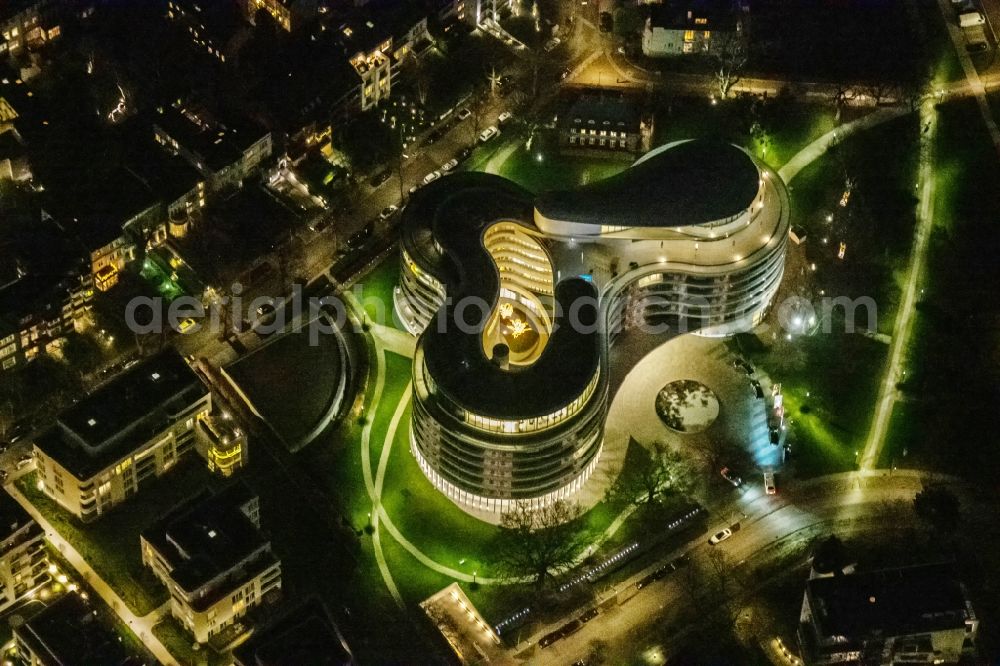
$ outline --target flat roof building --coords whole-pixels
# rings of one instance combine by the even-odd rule
[[[263,601],[266,595],[281,588],[281,563],[272,552],[270,542],[260,530],[259,500],[244,483],[236,483],[217,493],[206,490],[179,505],[141,534],[141,546],[143,561],[170,591],[171,614],[202,644],[225,631]]]
[[[127,653],[122,643],[111,628],[102,623],[96,612],[76,593],[67,593],[24,622],[13,630],[16,649],[20,658],[29,666],[138,666],[144,662]]]
[[[972,648],[978,629],[978,622],[963,584],[957,579],[953,564],[942,563],[921,565],[812,579],[808,581],[803,601],[798,635],[804,661],[807,665],[836,664],[863,664],[867,666],[901,664],[957,664],[964,652]]]
[[[324,604],[313,597],[267,627],[256,630],[251,639],[234,650],[233,655],[236,666],[351,666],[356,663],[348,645]]]
[[[158,108],[154,120],[154,138],[170,152],[180,155],[203,174],[213,191],[239,187],[243,180],[250,176],[272,152],[273,146],[271,132],[248,120],[232,119],[221,120],[200,105],[190,102],[177,102],[169,106]]]
[[[212,395],[179,354],[171,349],[147,359],[85,397],[58,417],[55,425],[35,440],[34,451],[42,488],[51,498],[83,521],[92,520],[139,492],[144,481],[167,473],[188,453],[195,449],[196,423],[210,414]]]
[[[39,586],[49,580],[48,567],[48,556],[45,548],[44,531],[15,499],[4,491],[0,496],[0,610],[7,608],[25,597]]]

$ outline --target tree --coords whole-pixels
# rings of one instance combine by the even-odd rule
[[[693,558],[690,564],[684,568],[679,580],[681,587],[690,599],[690,606],[697,609],[703,619],[713,623],[719,623],[720,632],[727,631],[733,627],[740,610],[738,595],[742,591],[740,582],[735,574],[734,568],[723,550],[715,548],[709,551],[706,558]]]
[[[842,541],[835,535],[831,535],[817,543],[813,552],[812,568],[819,573],[840,573],[848,563],[848,553]]]
[[[713,437],[702,436],[693,442],[693,448],[696,458],[705,465],[709,474],[718,474],[722,467],[729,467],[737,471],[748,469],[753,465],[748,452],[742,446],[728,439]]]
[[[667,496],[673,493],[681,494],[687,492],[689,484],[689,470],[679,455],[661,442],[654,442],[651,446],[648,458],[638,465],[632,465],[623,470],[608,491],[608,500],[613,503],[638,507],[651,507],[657,505]],[[640,446],[634,439],[629,446]]]
[[[836,110],[835,121],[839,123],[844,108],[849,105],[857,94],[846,84],[838,84],[833,88],[832,95]]]
[[[498,572],[506,577],[531,576],[536,588],[542,588],[550,578],[574,565],[577,557],[590,542],[590,534],[574,522],[582,514],[578,504],[558,501],[541,508],[532,508],[529,502],[515,502],[513,509],[501,515],[500,530],[494,545],[495,561]]]
[[[715,78],[721,98],[727,98],[732,88],[741,80],[743,71],[748,61],[747,45],[743,35],[738,32],[728,33],[721,37],[714,57],[716,63]]]
[[[418,100],[421,106],[425,108],[429,96],[430,86],[430,78],[428,69],[423,60],[410,50],[404,58],[403,65],[407,73],[407,78],[410,78],[414,83],[414,88]]]
[[[959,498],[946,487],[940,484],[932,484],[926,486],[916,494],[913,503],[914,511],[920,519],[927,523],[930,528],[943,534],[951,534],[956,531],[961,517]]]

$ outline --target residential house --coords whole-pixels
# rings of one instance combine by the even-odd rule
[[[14,644],[20,663],[31,666],[138,666],[143,662],[133,655],[129,655],[116,632],[99,618],[95,609],[78,593],[67,593],[45,606],[38,612],[13,628]]]
[[[179,505],[141,534],[141,549],[143,562],[169,590],[171,613],[200,644],[228,630],[251,610],[265,601],[265,597],[281,589],[281,563],[272,551],[269,539],[261,532],[259,500],[243,483],[236,483],[217,493],[206,490]],[[232,641],[242,633],[235,630]]]
[[[813,578],[808,581],[802,605],[798,635],[803,660],[806,665],[851,664],[870,666],[905,664],[958,664],[964,653],[971,652],[977,633],[979,623],[964,586],[958,579],[953,565],[945,563],[922,565]]]
[[[667,0],[661,4],[650,5],[642,36],[641,46],[643,54],[649,57],[659,57],[675,55],[713,54],[725,46],[728,41],[745,39],[747,13],[746,6],[741,4],[740,0]]]
[[[14,604],[23,600],[39,586],[50,579],[48,555],[45,547],[44,530],[35,522],[24,508],[8,494],[0,492],[0,611],[7,609]]]
[[[165,475],[196,448],[204,452],[207,444],[195,441],[199,438],[198,422],[208,417],[211,410],[211,393],[180,355],[171,349],[145,360],[83,398],[59,416],[54,426],[36,438],[34,448],[40,488],[58,504],[84,522],[95,520],[112,508],[138,494],[148,480]]]
[[[273,148],[271,132],[249,121],[231,120],[222,121],[202,106],[192,103],[176,102],[169,106],[158,108],[154,120],[154,137],[167,151],[181,156],[202,173],[211,192],[237,188],[261,166],[262,162],[271,156]]]

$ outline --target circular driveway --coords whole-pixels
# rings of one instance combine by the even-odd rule
[[[658,440],[685,454],[708,441],[722,439],[744,444],[758,465],[774,464],[767,458],[773,457],[780,447],[771,446],[768,441],[765,400],[756,398],[748,376],[732,364],[734,356],[728,351],[723,340],[688,334],[670,339],[640,359],[622,381],[611,403],[605,427],[605,448],[626,447],[630,437],[646,447]],[[720,406],[719,417],[702,432],[680,433],[669,428],[656,412],[656,396],[665,385],[678,380],[693,380],[703,383],[716,394]]]

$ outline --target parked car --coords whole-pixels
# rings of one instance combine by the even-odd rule
[[[607,33],[613,31],[613,16],[610,12],[604,11],[599,14],[599,26],[600,32]]]
[[[751,383],[756,399],[764,399],[764,394],[763,390],[759,381],[753,380]]]
[[[410,188],[409,189],[407,194],[412,195],[418,191],[420,187],[420,185],[415,185]]]
[[[721,542],[731,537],[733,533],[730,528],[726,528],[713,535],[709,540],[709,545],[716,545]]]
[[[384,221],[388,219],[394,215],[399,209],[396,205],[390,205],[382,209],[379,216],[380,220]]]
[[[483,143],[488,142],[499,134],[499,128],[495,126],[490,126],[481,132],[479,136],[479,141]]]
[[[550,52],[556,48],[560,45],[561,41],[558,37],[554,37],[547,41],[542,49],[546,52]]]
[[[750,363],[745,360],[741,358],[737,358],[733,360],[733,365],[735,369],[742,370],[747,376],[751,376],[754,372],[754,367]]]
[[[765,471],[763,475],[764,477],[764,483],[765,491],[767,495],[772,495],[776,494],[776,489],[774,477],[774,473],[771,471]]]
[[[315,233],[319,233],[326,229],[330,224],[330,219],[326,217],[317,217],[312,220],[308,225],[309,229]]]
[[[6,470],[0,470],[0,482],[4,482],[8,479],[8,474]]]
[[[570,76],[571,70],[567,68],[567,69],[562,70],[558,76],[558,80],[564,80]]]
[[[446,173],[457,167],[459,163],[457,159],[453,158],[441,165],[440,170],[441,172]]]
[[[986,22],[984,16],[978,11],[961,13],[958,18],[959,20],[959,25],[964,28],[978,25],[982,25]]]
[[[377,187],[386,182],[391,176],[391,170],[385,169],[372,176],[369,182],[372,187]]]
[[[539,640],[538,644],[540,648],[545,648],[547,647],[561,638],[562,638],[562,633],[558,630],[548,633]]]
[[[505,111],[498,115],[498,124],[502,125],[508,122],[513,118],[513,114],[509,111]]]
[[[727,467],[723,467],[720,471],[720,475],[727,481],[735,487],[740,487],[743,483],[741,478],[733,472]]]
[[[438,179],[442,176],[441,171],[435,170],[425,175],[422,182],[426,185]]]
[[[471,111],[467,108],[462,108],[457,112],[457,117],[460,121],[464,121],[466,119],[471,116]]]
[[[183,334],[187,332],[192,329],[195,325],[195,321],[191,318],[183,318],[178,324],[178,332]]]

